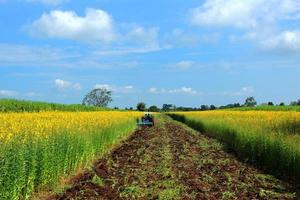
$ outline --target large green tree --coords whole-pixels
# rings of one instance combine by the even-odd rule
[[[154,106],[150,106],[149,109],[150,112],[159,112],[159,108],[157,106],[153,105]]]
[[[103,107],[107,107],[110,102],[112,102],[112,92],[109,90],[105,88],[98,88],[94,89],[87,94],[83,100],[82,104],[85,105],[92,106]]]
[[[245,104],[244,105],[248,107],[253,107],[257,105],[257,103],[254,97],[249,97],[245,100]]]
[[[141,102],[137,104],[137,110],[140,111],[145,111],[146,109],[146,104],[142,102]]]

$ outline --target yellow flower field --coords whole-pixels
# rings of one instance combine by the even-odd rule
[[[50,186],[55,184],[61,176],[70,174],[79,167],[86,166],[94,159],[101,154],[110,149],[111,146],[125,137],[136,128],[135,121],[142,114],[137,112],[99,111],[101,112],[52,112],[30,113],[0,113],[0,186],[0,199],[28,199],[33,192],[46,186]]]
[[[300,113],[291,111],[286,112],[274,111],[230,111],[219,110],[215,111],[191,112],[176,112],[170,114],[173,118],[183,122],[196,129],[202,132],[220,140],[226,143],[229,148],[242,158],[259,165],[269,170],[276,175],[283,176],[288,176],[296,181],[300,179]]]

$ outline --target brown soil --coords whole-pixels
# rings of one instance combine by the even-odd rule
[[[197,199],[207,199],[209,200],[220,199],[300,199],[300,198],[289,185],[280,181],[269,175],[264,174],[256,169],[244,163],[239,162],[234,156],[225,152],[221,144],[214,140],[206,137],[182,125],[167,118],[160,118],[156,123],[155,127],[139,129],[129,138],[102,159],[95,163],[94,170],[83,173],[72,179],[72,186],[61,194],[50,197],[49,200],[90,199]]]

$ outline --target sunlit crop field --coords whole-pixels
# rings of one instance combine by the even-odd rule
[[[262,111],[207,111],[203,112],[182,112],[172,113],[171,116],[178,120],[186,123],[192,127],[197,129],[228,144],[229,148],[235,151],[237,155],[262,167],[271,171],[277,175],[285,176],[289,178],[289,179],[300,180],[300,113],[298,112]]]
[[[0,113],[0,199],[27,199],[34,191],[55,185],[61,176],[70,174],[79,167],[83,167],[87,165],[94,159],[105,152],[114,144],[132,132],[135,128],[135,121],[141,114],[137,112],[122,112],[105,111],[101,112],[53,112],[31,113]]]

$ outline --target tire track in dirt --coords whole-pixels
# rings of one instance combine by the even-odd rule
[[[139,129],[134,133],[125,141],[103,158],[95,163],[93,170],[87,171],[82,174],[75,177],[71,180],[72,186],[61,194],[50,197],[51,200],[93,199],[207,199],[211,200],[218,199],[298,199],[292,192],[292,189],[285,184],[270,176],[261,174],[258,170],[238,161],[231,155],[222,150],[222,145],[216,141],[187,128],[186,126],[173,121],[166,117],[159,117],[155,127]]]

